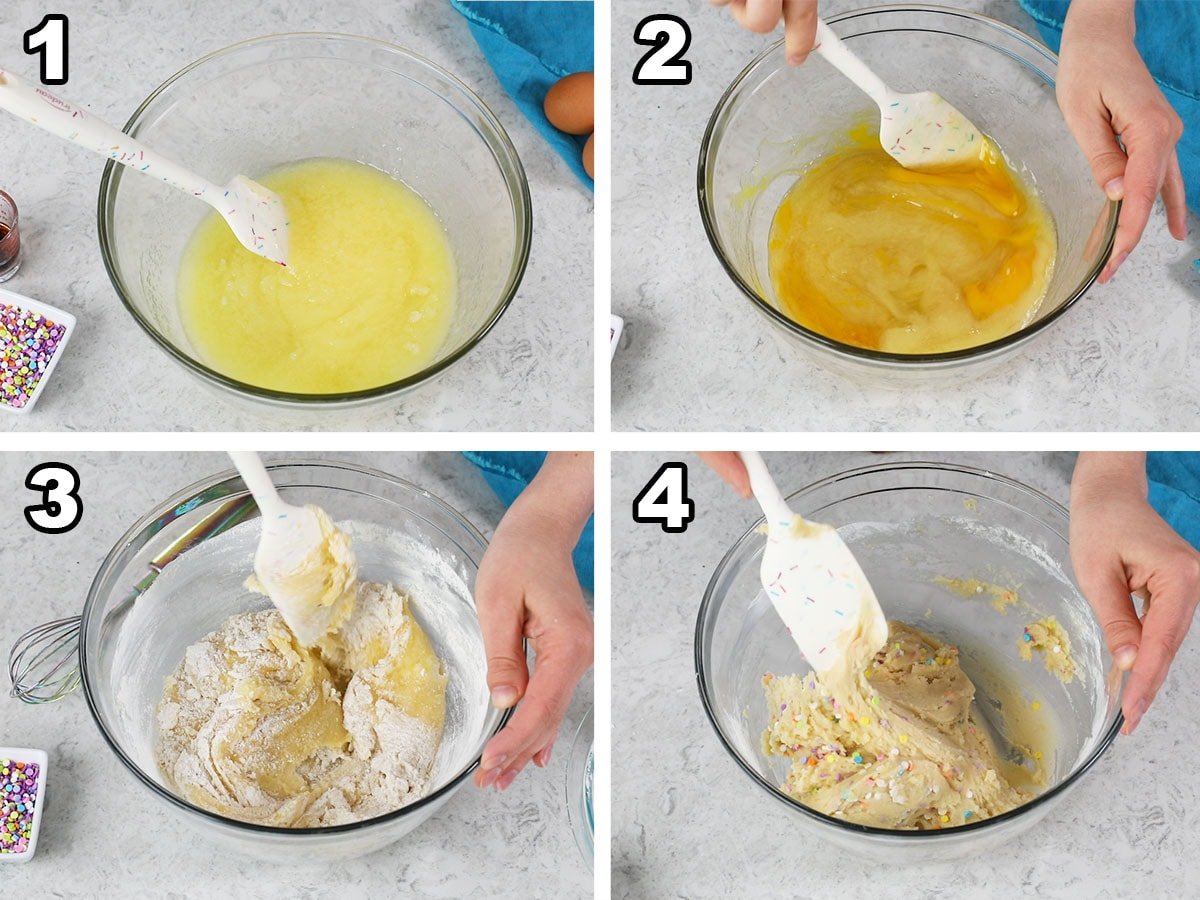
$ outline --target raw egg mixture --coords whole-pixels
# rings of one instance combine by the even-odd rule
[[[785,196],[773,218],[767,257],[771,281],[782,311],[804,327],[853,346],[905,354],[943,352],[977,346],[1010,334],[1029,322],[1042,300],[1055,259],[1056,239],[1052,219],[1037,193],[1010,169],[995,143],[985,138],[978,156],[960,165],[924,171],[904,168],[883,150],[875,133],[865,124],[854,129],[845,144],[807,169]]]
[[[340,159],[310,159],[279,168],[257,180],[283,198],[289,219],[290,255],[286,269],[245,250],[219,215],[212,213],[201,223],[185,251],[178,280],[183,325],[201,360],[224,375],[251,385],[284,392],[327,394],[364,390],[392,383],[418,372],[433,360],[449,332],[455,300],[455,268],[449,241],[436,215],[422,198],[404,184],[369,166]]]

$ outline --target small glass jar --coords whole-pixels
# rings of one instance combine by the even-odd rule
[[[18,210],[14,200],[6,193],[0,190],[0,284],[15,276],[20,266],[20,236],[18,226]]]

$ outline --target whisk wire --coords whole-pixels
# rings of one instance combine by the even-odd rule
[[[73,692],[79,683],[80,675],[78,664],[78,638],[81,617],[76,616],[54,620],[37,626],[18,637],[9,659],[10,695],[30,704],[55,702]]]

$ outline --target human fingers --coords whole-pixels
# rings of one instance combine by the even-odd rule
[[[493,706],[504,710],[516,703],[525,691],[529,678],[523,645],[524,611],[523,588],[502,572],[494,572],[495,560],[486,553],[476,582],[476,600],[487,663],[487,682]],[[474,782],[481,787],[489,786],[488,773],[498,776],[507,758],[502,742],[498,747],[494,738],[485,748]],[[494,554],[501,548],[494,542],[488,553]]]
[[[1107,647],[1117,667],[1123,671],[1129,671],[1135,664],[1142,638],[1142,624],[1137,615],[1131,599],[1127,581],[1120,566],[1111,566],[1099,561],[1077,559],[1073,548],[1072,555],[1080,585],[1101,626]]]
[[[741,26],[755,33],[764,34],[771,32],[778,24],[782,18],[784,0],[737,0],[731,6],[731,12]]]
[[[1181,126],[1177,125],[1177,118],[1172,111],[1152,110],[1144,113],[1145,118],[1126,128],[1121,134],[1128,160],[1121,180],[1122,204],[1112,255],[1099,280],[1103,283],[1111,278],[1139,242],[1147,224],[1156,199],[1164,182]]]
[[[1187,236],[1187,212],[1185,188],[1177,152],[1171,154],[1163,184],[1162,195],[1167,216],[1169,233],[1177,240],[1184,240]]]
[[[706,451],[696,453],[718,476],[737,491],[739,495],[746,499],[750,498],[752,494],[749,475],[743,462],[736,452],[728,451]]]
[[[498,754],[507,758],[494,782],[499,789],[507,788],[523,768],[538,754],[548,750],[554,741],[576,685],[592,663],[590,627],[587,636],[579,635],[552,649],[543,648],[538,652],[533,674],[524,698],[505,729],[494,740]]]
[[[802,64],[814,48],[817,17],[817,0],[783,0],[782,14],[785,28],[785,50],[788,63],[794,65]]]
[[[1200,565],[1191,554],[1182,560],[1163,569],[1163,574],[1154,576],[1150,588],[1151,600],[1141,622],[1142,633],[1140,645],[1126,688],[1122,706],[1127,720],[1122,732],[1129,735],[1135,730],[1165,681],[1171,664],[1190,628],[1200,592]]]

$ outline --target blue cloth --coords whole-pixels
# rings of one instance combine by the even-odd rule
[[[545,452],[468,452],[463,455],[479,468],[487,482],[506,507],[511,505],[539,471],[547,455]],[[594,516],[590,516],[573,553],[573,563],[581,585],[589,591],[594,590]]]
[[[557,81],[569,74],[594,70],[594,9],[591,0],[520,2],[451,0],[452,5],[467,19],[471,32],[503,86],[527,117],[587,187],[594,189],[594,184],[582,166],[582,154],[587,138],[568,135],[555,129],[546,118],[543,107],[546,94]]]
[[[1147,454],[1147,475],[1149,482],[1149,501],[1153,508],[1183,537],[1195,548],[1200,549],[1200,453],[1164,452],[1155,452]]]
[[[1136,32],[1135,43],[1155,80],[1184,123],[1184,133],[1177,150],[1190,208],[1200,215],[1200,1],[1170,2],[1166,0],[1138,0],[1135,6]],[[1020,0],[1021,5],[1035,20],[1046,43],[1057,53],[1069,0]]]

